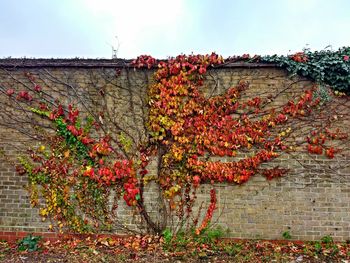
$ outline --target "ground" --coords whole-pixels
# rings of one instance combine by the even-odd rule
[[[28,262],[77,262],[81,263],[88,262],[199,262],[287,262],[291,263],[310,262],[339,262],[346,263],[350,262],[350,244],[346,242],[340,243],[334,242],[330,237],[317,242],[307,242],[248,240],[206,240],[207,244],[202,240],[184,239],[168,242],[161,237],[151,236],[135,236],[126,238],[103,238],[93,239],[88,237],[83,239],[75,238],[64,239],[52,242],[36,241],[31,244],[27,243],[16,243],[0,242],[0,262],[7,262],[19,263]]]

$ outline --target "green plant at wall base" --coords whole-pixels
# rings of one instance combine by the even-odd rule
[[[201,233],[200,235],[195,235],[197,234],[193,233],[194,241],[200,244],[215,244],[218,240],[224,236],[224,232],[222,228],[223,227],[217,226],[219,227],[213,227],[210,225],[208,225]]]
[[[179,231],[174,235],[170,229],[166,229],[163,233],[163,239],[164,241],[163,246],[165,250],[172,251],[180,251],[185,249],[190,244],[195,244],[200,247],[202,245],[209,245],[214,248],[219,239],[223,237],[224,233],[223,229],[219,226],[220,227],[213,227],[209,225],[204,229],[202,230],[200,234],[196,234],[195,228],[190,231]]]
[[[322,245],[318,240],[314,245],[315,253],[317,254],[321,254],[323,249]]]
[[[321,242],[327,244],[332,244],[333,242],[333,238],[331,236],[327,235],[321,238]]]
[[[330,255],[334,255],[338,253],[339,251],[339,250],[332,237],[328,235],[325,236],[321,238],[321,242],[325,247],[326,249],[330,250]]]
[[[338,248],[342,247],[338,244],[335,244],[332,237],[328,235],[327,235],[323,237],[322,237],[320,241],[316,241],[314,244],[314,251],[315,255],[321,255],[321,254],[330,260],[334,257],[340,253],[340,249]]]
[[[39,240],[40,242],[41,238],[40,236],[32,236],[32,234],[29,234],[18,242],[18,250],[21,251],[26,251],[26,250],[30,252],[36,251],[40,248],[38,246],[39,244]]]
[[[171,242],[173,238],[173,234],[171,230],[167,228],[167,229],[164,230],[162,234],[164,239],[164,248],[165,250],[169,250],[171,246]]]
[[[287,240],[292,238],[292,237],[289,231],[285,231],[284,233],[283,231],[282,237]]]
[[[243,248],[244,247],[240,244],[238,243],[236,244],[228,244],[223,247],[225,253],[226,253],[230,256],[234,256],[241,252]]]

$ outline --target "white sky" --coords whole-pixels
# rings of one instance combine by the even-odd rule
[[[112,46],[118,49],[118,58],[134,58],[142,54],[149,54],[158,58],[177,55],[181,53],[210,53],[214,51],[226,57],[245,53],[256,54],[286,54],[298,51],[305,47],[321,50],[330,44],[333,49],[350,45],[350,0],[176,0],[0,0],[0,57],[56,57],[112,58]]]

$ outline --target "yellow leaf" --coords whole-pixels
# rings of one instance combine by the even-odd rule
[[[70,150],[68,150],[64,152],[64,157],[67,158],[68,158],[70,154]]]
[[[38,149],[39,152],[42,152],[47,148],[43,145],[41,145]]]

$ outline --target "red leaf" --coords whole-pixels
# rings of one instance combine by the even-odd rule
[[[14,93],[14,89],[8,89],[6,92],[6,93],[8,96],[12,96]]]

